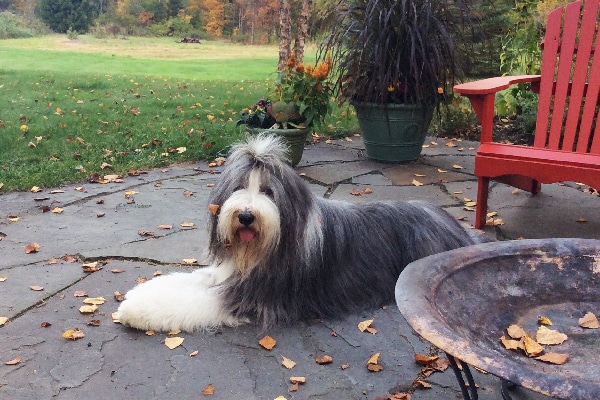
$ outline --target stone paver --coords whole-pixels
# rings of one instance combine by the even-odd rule
[[[205,264],[207,201],[211,183],[218,179],[219,167],[213,175],[203,163],[159,170],[106,185],[86,183],[62,187],[63,193],[11,193],[0,196],[0,273],[7,280],[0,283],[0,316],[11,318],[0,330],[0,399],[180,399],[204,398],[202,392],[210,383],[214,388],[214,399],[274,399],[281,395],[288,399],[374,399],[410,389],[420,370],[413,359],[415,353],[429,353],[432,347],[413,332],[394,305],[335,320],[309,321],[267,332],[278,341],[272,352],[259,347],[258,339],[265,333],[251,325],[234,329],[224,328],[214,332],[180,333],[185,343],[171,351],[163,344],[166,334],[149,335],[112,323],[111,313],[119,306],[112,294],[127,292],[139,278],[152,278],[154,274],[193,269]],[[446,146],[447,140],[429,138],[420,161],[399,165],[379,163],[365,158],[360,137],[350,142],[342,140],[308,146],[297,171],[304,173],[315,195],[353,202],[396,199],[423,199],[443,206],[452,214],[473,224],[474,213],[463,208],[465,198],[475,199],[476,180],[472,173],[476,143],[456,142],[454,147]],[[490,210],[497,211],[506,224],[485,229],[486,234],[497,239],[560,237],[600,238],[600,200],[572,182],[566,186],[544,185],[541,195],[533,196],[499,184],[491,188]],[[416,389],[412,399],[456,399],[462,396],[451,370],[427,377],[432,389]],[[498,378],[475,372],[481,400],[500,399]],[[103,296],[107,300],[92,316],[79,313],[83,298],[73,296],[78,291],[86,291],[89,297]],[[384,370],[376,373],[367,371],[366,361],[378,351]],[[374,317],[377,334],[361,333],[357,328],[358,322]],[[72,342],[61,337],[66,329],[81,329],[86,337]],[[290,376],[305,376],[307,381],[295,392],[290,392]],[[84,272],[81,264],[98,260],[103,268],[93,273]],[[314,363],[315,356],[332,355],[334,362],[325,366]],[[40,252],[25,254],[25,246],[34,242],[40,243]],[[283,355],[298,363],[291,371],[281,365]],[[537,399],[541,396],[521,390],[514,398]],[[64,208],[64,213],[41,212],[44,205]],[[349,192],[371,188],[373,193],[356,196]],[[199,262],[191,267],[182,261],[194,257]],[[4,365],[18,356],[22,360],[15,365]],[[155,236],[140,236],[139,231],[153,231]],[[194,227],[181,227],[182,222],[194,222]],[[19,216],[18,222],[9,223],[9,216]],[[41,291],[30,290],[30,286],[43,286]],[[159,229],[159,225],[172,225],[172,229]],[[126,198],[127,189],[138,192]],[[87,325],[93,319],[99,326]],[[413,179],[424,185],[414,186]],[[587,222],[576,222],[582,216]]]

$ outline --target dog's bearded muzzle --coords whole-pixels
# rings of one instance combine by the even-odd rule
[[[237,234],[241,242],[250,242],[256,238],[257,232],[252,225],[254,223],[255,219],[254,215],[248,210],[244,210],[238,214],[238,220],[241,226],[237,230]]]

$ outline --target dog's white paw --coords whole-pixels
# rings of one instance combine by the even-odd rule
[[[236,318],[223,309],[219,286],[212,286],[216,281],[214,277],[195,273],[177,273],[157,277],[134,288],[127,293],[117,312],[117,318],[122,324],[143,330],[168,331],[179,329],[190,332],[198,330],[215,328],[221,325],[237,326],[245,322]]]

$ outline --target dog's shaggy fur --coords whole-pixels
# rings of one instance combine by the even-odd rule
[[[129,291],[117,312],[121,323],[137,328],[167,331],[177,329],[191,331],[225,325],[235,326],[253,320],[264,328],[308,318],[333,317],[390,303],[393,299],[395,283],[403,268],[412,261],[436,253],[475,243],[476,239],[445,211],[433,205],[418,201],[405,202],[391,201],[358,205],[316,197],[305,182],[285,161],[285,148],[277,138],[261,136],[235,146],[227,161],[225,169],[212,191],[210,203],[219,207],[215,215],[210,215],[210,266],[191,273],[179,273],[158,277]]]

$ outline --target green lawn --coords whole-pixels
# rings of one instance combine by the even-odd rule
[[[131,170],[142,170],[178,162],[206,159],[225,153],[231,143],[241,138],[242,130],[235,127],[235,121],[241,110],[269,94],[277,59],[277,49],[272,46],[253,47],[216,42],[197,44],[181,44],[169,39],[132,38],[128,40],[81,37],[75,41],[57,35],[41,38],[0,41],[0,193],[13,190],[29,190],[32,186],[49,187],[87,180],[96,175],[125,174]],[[343,134],[356,129],[356,121],[347,111],[336,107],[334,115],[329,118],[322,134]]]

